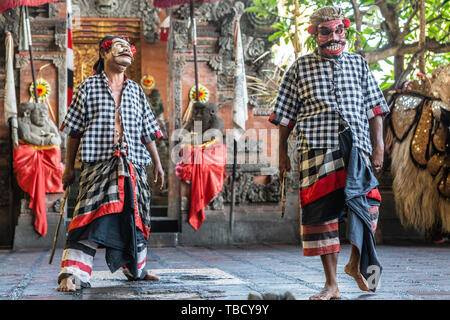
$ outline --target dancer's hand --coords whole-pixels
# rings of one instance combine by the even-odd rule
[[[63,190],[64,188],[64,190],[74,182],[75,178],[75,170],[69,166],[66,166],[66,167],[62,176]]]
[[[279,125],[279,168],[280,182],[282,182],[284,172],[289,172],[291,169],[291,164],[290,159],[288,155],[288,146],[287,142],[290,134],[292,130],[292,128],[287,127]]]
[[[374,148],[372,153],[371,160],[372,166],[374,170],[375,173],[377,173],[381,172],[382,166],[383,168],[384,151],[384,144],[382,143],[377,143]]]
[[[161,191],[163,189],[164,183],[164,172],[162,167],[160,163],[156,164],[155,165],[153,170],[154,182],[157,189],[158,187]]]
[[[279,168],[280,180],[282,181],[283,176],[283,172],[289,172],[291,169],[291,164],[289,156],[285,152],[284,154],[283,152],[279,154]]]

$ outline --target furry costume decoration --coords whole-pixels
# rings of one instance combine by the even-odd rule
[[[415,81],[409,85],[410,91],[395,96],[391,108],[391,116],[389,117],[385,145],[392,159],[391,170],[393,177],[393,189],[397,212],[403,225],[413,227],[421,231],[429,230],[437,223],[441,223],[443,231],[450,232],[450,174],[449,125],[448,115],[450,111],[450,96],[448,92],[450,85],[450,66],[440,66],[429,76],[420,75],[421,81]]]

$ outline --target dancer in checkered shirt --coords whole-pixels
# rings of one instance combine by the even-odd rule
[[[147,180],[146,166],[153,163],[154,183],[161,189],[164,183],[164,174],[154,140],[163,136],[143,91],[139,85],[126,77],[125,70],[132,64],[135,48],[124,37],[106,36],[99,42],[99,59],[94,66],[95,75],[86,79],[76,88],[71,105],[61,127],[68,135],[65,171],[63,175],[63,184],[65,189],[75,181],[74,165],[77,152],[79,149],[79,159],[82,164],[77,202],[69,229],[68,237],[62,259],[61,271],[58,277],[58,291],[74,291],[81,287],[89,287],[94,257],[97,248],[106,248],[106,261],[111,272],[121,269],[129,280],[159,280],[145,269],[147,250],[147,242],[150,230],[150,190]]]
[[[378,183],[373,173],[382,169],[384,148],[382,129],[382,117],[389,112],[385,99],[374,78],[366,61],[360,55],[344,52],[346,43],[345,30],[350,24],[349,19],[344,19],[341,8],[323,6],[310,16],[311,26],[307,29],[317,41],[318,47],[315,52],[298,58],[287,72],[278,92],[277,102],[269,121],[279,126],[280,135],[279,173],[291,170],[287,147],[287,140],[294,126],[296,131],[299,161],[302,248],[305,256],[320,255],[326,277],[325,288],[309,299],[327,300],[340,297],[336,276],[337,259],[340,248],[338,223],[347,218],[349,225],[349,239],[352,244],[351,258],[344,271],[354,278],[361,290],[375,291],[376,284],[369,283],[370,269],[375,267],[381,274],[381,265],[376,256],[374,236],[381,198],[377,188]]]

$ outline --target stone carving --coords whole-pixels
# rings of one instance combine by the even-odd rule
[[[63,198],[58,198],[58,199],[54,201],[52,207],[54,212],[58,212],[58,213],[60,212],[63,200]]]
[[[208,22],[208,26],[197,24],[198,43],[202,41],[201,37],[212,33],[212,26],[215,26],[216,37],[218,33],[217,54],[212,54],[198,46],[199,61],[205,61],[210,68],[218,73],[218,101],[219,105],[225,101],[229,101],[233,97],[229,93],[229,89],[233,84],[233,80],[235,64],[234,59],[234,20],[240,16],[241,30],[244,47],[244,54],[247,75],[257,75],[269,61],[270,54],[254,63],[255,59],[270,48],[270,44],[267,39],[269,34],[274,31],[271,27],[274,17],[266,19],[257,19],[244,12],[245,7],[254,5],[252,0],[243,0],[239,1],[221,0],[222,1],[199,4],[195,4],[195,16],[198,22]],[[181,110],[182,92],[181,76],[186,60],[192,58],[186,54],[188,43],[189,29],[189,5],[182,5],[171,14],[171,36],[173,40],[173,49],[176,53],[172,61],[172,77],[174,81],[173,93],[174,105],[174,128],[180,128],[182,114]],[[236,203],[277,202],[281,199],[281,186],[276,175],[268,178],[269,182],[264,185],[253,182],[254,175],[262,175],[262,168],[269,163],[257,164],[238,166],[238,180],[236,184]],[[225,203],[231,201],[231,185],[229,180],[228,184],[224,184],[224,190],[212,200],[208,206],[208,210],[222,210]],[[260,143],[255,143],[256,148],[253,152],[263,152]],[[258,101],[254,101],[250,96],[250,106],[258,106]],[[249,152],[251,148],[246,144],[244,152]],[[291,179],[290,185],[295,186],[294,180]],[[230,171],[229,164],[226,171]]]
[[[156,144],[158,152],[164,171],[168,173],[169,155],[169,138],[166,121],[164,119],[163,115],[164,109],[164,105],[160,96],[159,90],[153,89],[146,98],[158,123],[163,133],[163,137],[157,140]],[[151,193],[154,197],[167,197],[168,193],[168,179],[165,179],[164,185],[162,190],[155,188],[153,183],[150,183]],[[152,177],[151,166],[147,167],[149,177]]]
[[[117,0],[95,0],[95,4],[97,11],[101,13],[102,14],[108,15],[111,14],[118,9],[119,4]]]
[[[218,117],[218,105],[211,103],[207,103],[195,102],[193,106],[192,117],[186,122],[185,129],[190,132],[196,130],[195,122],[201,122],[202,133],[210,129],[216,129],[221,131],[223,127],[223,120]]]
[[[125,17],[129,18],[134,17],[142,19],[143,25],[144,37],[147,42],[153,43],[159,39],[158,31],[159,19],[158,14],[158,10],[152,5],[152,1],[144,0],[126,0],[122,1],[114,0],[97,0],[93,1],[89,0],[73,0],[74,12],[79,12],[81,17]],[[76,6],[78,10],[74,10]]]
[[[211,69],[218,72],[218,79],[219,87],[223,87],[232,82],[232,77],[234,74],[234,47],[233,43],[234,33],[234,22],[236,18],[241,17],[241,24],[242,40],[244,44],[244,55],[248,73],[260,72],[263,65],[265,65],[270,57],[268,57],[258,60],[256,64],[252,62],[270,48],[270,44],[267,39],[268,35],[272,31],[270,27],[276,19],[276,15],[268,18],[256,18],[254,14],[248,18],[248,13],[245,13],[245,8],[254,4],[250,1],[238,1],[222,0],[216,3],[206,3],[196,6],[195,12],[196,18],[200,21],[207,21],[218,26],[219,33],[218,54],[210,57],[208,63]],[[186,46],[186,39],[189,33],[187,29],[189,18],[189,5],[182,5],[174,13],[175,17],[187,22],[177,22],[173,23],[174,45],[174,49],[180,49]]]
[[[18,118],[18,133],[19,139],[31,144],[40,146],[53,145],[60,145],[61,141],[58,130],[55,125],[48,116],[47,105],[40,103],[25,102],[20,104],[20,115]]]
[[[187,26],[187,22],[183,21],[171,21],[171,27],[173,35],[174,43],[174,49],[180,49],[184,48],[187,44],[188,31]]]
[[[58,33],[56,34],[55,35],[55,43],[58,47],[60,51],[65,51],[66,49],[66,34],[64,33]]]
[[[2,49],[5,42],[5,36],[6,32],[10,32],[12,35],[14,43],[14,46],[17,46],[19,42],[19,30],[20,12],[20,8],[16,8],[6,11],[4,14],[0,14],[0,42],[2,45]],[[3,51],[0,55],[0,64],[3,68],[5,62],[4,61],[4,53],[5,55],[4,48]]]
[[[55,18],[57,13],[59,12],[59,8],[57,7],[55,3],[51,2],[52,3],[48,3],[48,17],[51,18]]]
[[[268,203],[266,202],[276,203],[281,200],[281,184],[278,174],[267,176],[269,180],[267,184],[262,184],[256,183],[253,179],[253,174],[240,171],[236,171],[235,194],[235,203],[239,204],[258,203]],[[224,203],[231,203],[231,179],[229,178],[228,183],[224,184],[223,190],[209,203],[208,208],[210,210],[224,210]],[[296,189],[298,185],[296,175],[291,173],[287,174],[286,184],[287,188],[291,188]]]

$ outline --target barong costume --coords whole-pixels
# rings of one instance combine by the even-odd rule
[[[273,124],[295,128],[299,159],[299,179],[301,211],[301,227],[303,252],[306,257],[340,252],[338,224],[347,216],[349,227],[349,241],[356,246],[361,254],[360,269],[363,276],[368,278],[368,266],[375,265],[382,269],[376,255],[374,237],[381,198],[377,188],[378,183],[372,172],[369,156],[372,150],[368,120],[378,115],[386,115],[390,111],[366,61],[360,55],[343,52],[335,59],[330,59],[320,56],[317,50],[311,54],[300,57],[289,69],[280,87],[275,108],[269,119]],[[334,62],[334,71],[330,65],[330,61]]]
[[[58,278],[58,282],[67,277],[73,277],[84,287],[90,287],[89,281],[92,270],[93,259],[98,247],[106,247],[106,260],[111,273],[115,271],[122,266],[125,274],[129,279],[142,279],[145,275],[144,269],[147,255],[146,246],[150,230],[150,193],[145,166],[151,164],[151,158],[144,145],[162,136],[162,134],[141,87],[131,80],[125,78],[119,110],[120,120],[123,127],[123,141],[114,145],[115,123],[114,119],[116,105],[105,73],[101,72],[84,80],[75,90],[72,102],[61,128],[71,136],[80,139],[79,159],[82,164],[78,197],[72,220],[70,224],[66,246],[63,255],[61,272]]]

